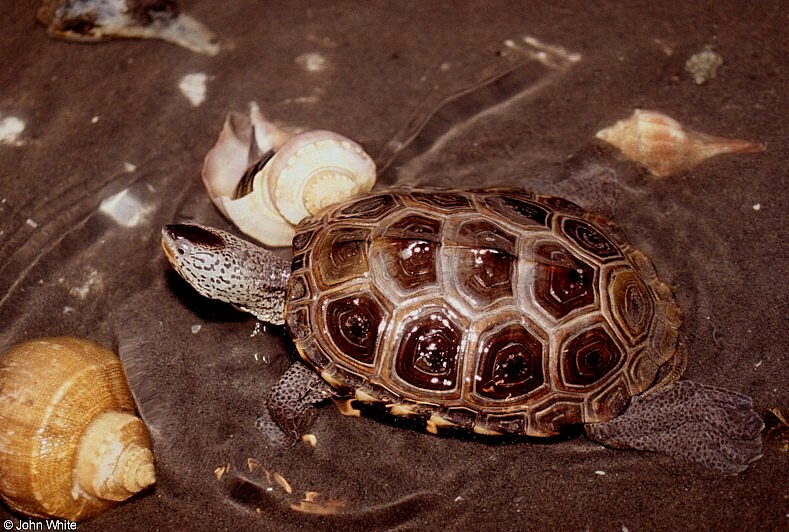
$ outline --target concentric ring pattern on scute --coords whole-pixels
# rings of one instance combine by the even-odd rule
[[[580,207],[560,198],[545,197],[514,189],[468,191],[419,189],[374,193],[330,208],[322,217],[305,219],[298,227],[293,243],[294,258],[286,308],[286,320],[302,357],[324,375],[325,380],[364,401],[383,403],[395,413],[429,417],[428,429],[451,425],[485,434],[512,433],[537,436],[558,434],[566,425],[609,420],[623,410],[631,397],[652,385],[659,369],[676,357],[680,313],[667,286],[658,279],[650,261]]]

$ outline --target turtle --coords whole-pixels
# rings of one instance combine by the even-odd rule
[[[681,379],[688,352],[681,333],[682,314],[669,286],[659,278],[651,259],[629,244],[605,215],[588,212],[569,200],[516,188],[450,189],[421,187],[381,190],[337,203],[299,222],[292,240],[292,261],[222,230],[193,223],[165,225],[162,231],[162,248],[176,271],[203,296],[231,303],[268,323],[286,326],[300,357],[270,390],[265,409],[256,422],[272,442],[297,441],[313,423],[316,404],[330,397],[347,397],[416,420],[432,433],[451,431],[489,436],[552,437],[582,426],[588,438],[611,447],[658,451],[692,460],[720,473],[737,474],[761,456],[761,420],[747,395]]]

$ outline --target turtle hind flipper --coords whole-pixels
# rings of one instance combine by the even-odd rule
[[[301,363],[296,362],[288,369],[270,391],[266,404],[267,411],[256,420],[255,426],[263,432],[272,444],[279,446],[294,444],[310,429],[315,417],[315,405],[334,395],[333,390],[321,379],[320,375]]]
[[[754,411],[751,398],[742,394],[690,381],[677,381],[647,395],[633,398],[630,405],[624,414],[607,422],[586,425],[585,430],[589,438],[611,447],[655,451],[694,461],[723,474],[736,474],[745,470],[748,464],[760,458],[762,446],[761,431],[763,423],[758,414]]]

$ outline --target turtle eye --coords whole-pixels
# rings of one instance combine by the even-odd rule
[[[177,237],[174,243],[174,246],[177,253],[182,256],[190,252],[194,249],[194,244],[186,238],[180,237]]]

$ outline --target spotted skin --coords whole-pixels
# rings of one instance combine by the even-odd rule
[[[308,431],[314,420],[316,413],[315,405],[335,395],[333,390],[319,375],[303,364],[297,362],[292,365],[272,388],[266,402],[266,410],[256,421],[256,427],[261,430],[270,442],[278,446],[292,444]]]
[[[166,255],[177,272],[204,296],[233,304],[266,322],[278,325],[284,324],[285,289],[290,273],[290,263],[272,253],[223,231],[195,224],[166,225],[162,231],[162,245]]]
[[[587,436],[608,446],[617,448],[656,451],[694,461],[723,474],[736,474],[744,471],[749,463],[761,457],[761,431],[764,426],[760,417],[756,414],[750,397],[731,391],[690,381],[678,381],[643,396],[634,397],[624,414],[606,423],[592,424],[584,426]]]

